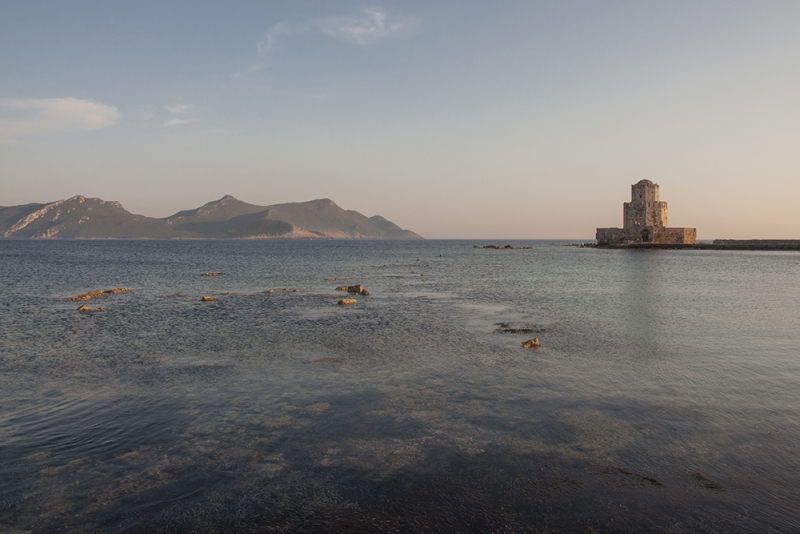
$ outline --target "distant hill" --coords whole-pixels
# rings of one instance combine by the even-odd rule
[[[264,206],[250,205],[226,194],[222,199],[210,202],[196,209],[182,211],[165,218],[153,218],[133,214],[124,209],[120,203],[80,196],[45,204],[31,204],[0,208],[0,236],[6,238],[20,237],[35,238],[266,238],[421,239],[418,234],[401,228],[381,216],[367,217],[355,211],[344,210],[329,199]]]

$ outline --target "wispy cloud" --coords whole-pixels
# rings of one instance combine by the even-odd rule
[[[27,136],[52,134],[66,132],[83,132],[102,129],[115,124],[121,115],[117,107],[86,100],[69,97],[62,98],[30,99],[8,99],[0,100],[0,138],[10,139]]]
[[[381,39],[404,35],[414,30],[418,25],[416,20],[406,18],[402,19],[389,16],[382,7],[368,7],[358,14],[343,16],[332,16],[299,23],[283,22],[277,24],[271,28],[257,45],[258,54],[263,57],[273,48],[277,37],[305,33],[316,33],[343,40],[362,46],[366,46]]]
[[[239,78],[246,75],[253,74],[266,68],[268,65],[262,63],[254,64],[240,71],[233,74],[233,78]]]
[[[162,126],[168,127],[186,124],[196,122],[196,120],[191,120],[184,117],[195,112],[195,107],[190,104],[178,103],[176,104],[168,105],[164,107],[171,115],[177,115],[179,116],[162,123]]]
[[[163,126],[167,127],[191,123],[192,121],[184,119],[180,119],[176,118],[177,119],[172,119],[163,123]]]
[[[189,113],[193,111],[193,106],[188,104],[176,104],[172,105],[165,106],[165,108],[169,113],[176,114],[184,114]]]
[[[347,16],[329,17],[315,21],[314,25],[322,34],[346,40],[363,46],[378,39],[400,35],[410,29],[411,21],[390,20],[383,8],[367,8],[362,16]]]

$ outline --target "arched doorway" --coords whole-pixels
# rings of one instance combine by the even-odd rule
[[[641,238],[643,242],[650,242],[651,240],[651,235],[649,229],[645,228],[641,233]]]

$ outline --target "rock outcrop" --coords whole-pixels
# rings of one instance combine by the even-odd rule
[[[540,346],[540,342],[538,338],[534,338],[532,339],[527,341],[522,344],[522,348],[529,349],[536,348]]]
[[[103,296],[107,294],[114,294],[131,291],[133,290],[130,288],[119,287],[105,290],[96,290],[74,296],[69,298],[68,300],[73,301],[86,301],[95,299]]]
[[[366,296],[370,294],[362,285],[351,285],[349,286],[340,286],[334,289],[340,291],[346,291],[351,294],[356,294]]]

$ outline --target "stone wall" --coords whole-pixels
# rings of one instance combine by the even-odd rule
[[[598,228],[596,234],[597,243],[602,246],[611,245],[641,244],[652,243],[675,244],[692,244],[696,243],[696,229],[692,228],[672,228],[653,226],[645,226],[638,228]]]
[[[696,243],[696,228],[682,228],[656,227],[654,231],[653,243],[676,244],[692,244]]]
[[[637,200],[623,205],[623,228],[634,228],[646,226],[667,226],[668,220],[668,207],[666,202],[658,201],[650,201],[646,202]]]
[[[714,245],[724,245],[747,246],[759,246],[781,248],[779,247],[794,248],[800,247],[800,240],[760,239],[743,240],[725,239],[715,239],[713,242]]]
[[[621,228],[597,228],[596,233],[597,245],[610,245],[627,244],[632,238],[636,238],[630,230]]]

